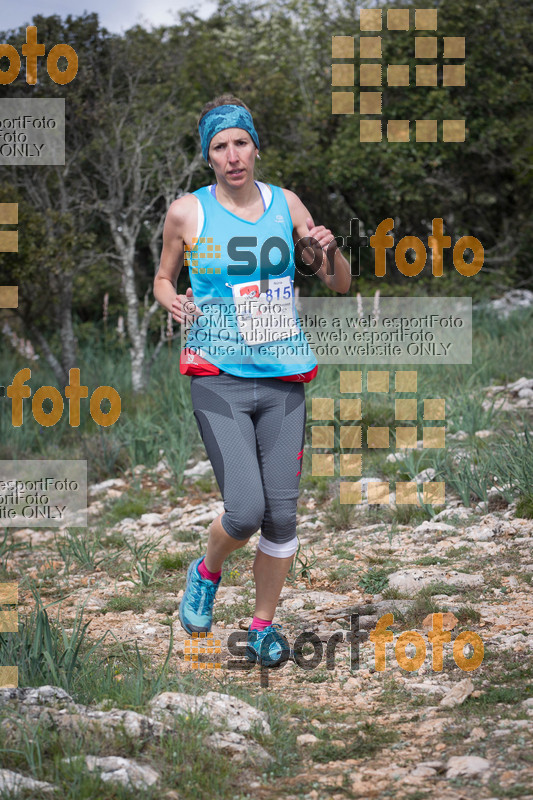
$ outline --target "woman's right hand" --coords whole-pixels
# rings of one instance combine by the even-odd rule
[[[171,312],[173,320],[182,324],[191,324],[196,316],[197,318],[201,313],[194,302],[193,292],[191,287],[188,287],[185,295],[176,295],[172,303]]]

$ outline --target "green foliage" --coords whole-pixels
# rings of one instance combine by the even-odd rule
[[[398,612],[395,614],[396,622],[401,624],[403,628],[407,629],[420,628],[424,619],[430,614],[437,613],[445,610],[428,595],[423,595],[419,593],[415,598],[407,611],[403,613]]]
[[[370,569],[359,578],[358,585],[366,592],[370,594],[377,594],[386,588],[388,583],[388,575],[391,570],[384,568],[378,568],[370,567]]]
[[[185,565],[185,561],[183,555],[179,553],[164,553],[159,556],[158,560],[162,569],[169,570],[177,570],[182,569]]]
[[[353,505],[346,503],[341,503],[339,499],[335,498],[327,508],[324,518],[324,522],[328,527],[335,531],[342,531],[353,527],[354,511]]]
[[[97,553],[102,553],[103,549],[103,544],[98,531],[86,528],[67,528],[67,534],[61,539],[55,536],[55,544],[61,557],[65,563],[66,572],[67,572],[73,559],[79,567],[94,571],[99,564],[116,559],[118,554],[111,558],[106,554],[97,559]]]
[[[307,472],[302,475],[301,483],[300,486],[302,491],[308,490],[311,491],[318,504],[324,503],[330,496],[330,480],[325,476],[314,476]]]
[[[422,588],[418,593],[418,596],[424,598],[429,598],[435,595],[446,595],[450,596],[462,593],[462,589],[454,585],[439,581],[435,581]]]
[[[351,590],[353,588],[355,575],[353,566],[348,564],[340,564],[328,572],[328,581],[332,584],[338,584],[338,590],[342,592]]]
[[[13,85],[19,96],[62,97],[67,93],[67,164],[65,170],[45,166],[30,177],[24,167],[12,169],[0,199],[18,203],[23,233],[18,254],[1,255],[0,264],[9,281],[22,287],[18,317],[36,345],[42,333],[64,372],[76,357],[75,322],[100,319],[103,295],[109,293],[109,327],[127,307],[117,266],[122,246],[127,242],[137,301],[149,295],[160,248],[160,224],[171,198],[207,183],[209,172],[201,159],[193,160],[198,150],[196,119],[205,101],[226,90],[238,94],[252,107],[262,146],[261,179],[292,188],[302,199],[315,219],[340,235],[348,235],[349,220],[357,215],[369,235],[385,217],[394,217],[396,242],[405,235],[419,236],[425,244],[434,218],[444,218],[446,231],[454,240],[463,235],[475,235],[485,247],[485,266],[474,278],[463,278],[451,265],[451,247],[445,251],[444,277],[431,278],[431,257],[419,277],[406,279],[393,267],[386,276],[387,293],[488,296],[529,278],[529,254],[533,240],[530,161],[531,100],[532,30],[528,0],[442,0],[439,4],[439,36],[466,36],[466,86],[436,87],[383,87],[385,119],[417,119],[467,119],[467,137],[461,144],[438,142],[416,142],[412,131],[409,143],[354,147],[359,138],[359,115],[331,114],[331,35],[354,35],[356,58],[360,36],[352,5],[345,0],[274,0],[266,6],[262,0],[221,0],[207,21],[189,12],[182,13],[175,26],[148,31],[136,26],[118,36],[103,30],[96,15],[35,17],[43,41],[69,41],[84,67],[67,87],[55,85],[41,67],[38,86],[26,86],[23,72]],[[415,65],[411,31],[382,29],[383,62]],[[386,282],[373,276],[373,250],[362,246],[362,273],[356,289],[371,293]],[[296,275],[304,294],[334,294],[312,275]],[[148,326],[147,355],[159,339],[161,315],[154,315]],[[18,46],[23,28],[4,37]],[[178,292],[188,285],[187,271],[181,271]],[[388,5],[414,9],[417,3],[400,1]],[[143,322],[143,308],[138,308],[137,323]]]
[[[331,733],[324,734],[321,730],[316,734],[323,739],[314,745],[311,751],[313,762],[324,763],[351,758],[362,758],[372,756],[385,746],[396,742],[399,737],[397,732],[372,722],[365,722],[355,728],[346,730],[342,734],[347,738],[344,746],[334,744],[330,741]]]
[[[494,428],[497,422],[497,411],[496,400],[487,405],[487,399],[476,392],[471,394],[469,393],[453,394],[447,402],[446,406],[446,417],[449,421],[451,432],[461,430],[473,436],[477,431],[490,429]]]
[[[310,570],[315,566],[317,559],[315,553],[311,549],[310,555],[305,549],[304,551],[299,543],[288,573],[287,580],[288,582],[293,584],[302,579],[310,580]]]
[[[442,556],[424,556],[418,559],[417,559],[415,563],[420,566],[429,566],[441,564],[448,562],[446,558]]]
[[[111,503],[108,509],[105,513],[105,522],[111,526],[125,518],[136,518],[148,512],[153,502],[153,496],[148,490],[125,492],[121,497]]]
[[[7,563],[8,559],[17,551],[23,549],[27,549],[28,545],[23,542],[19,542],[9,541],[8,534],[8,528],[4,527],[2,542],[0,540],[0,571],[5,574],[8,574]]]
[[[146,601],[142,596],[128,595],[119,595],[110,598],[103,609],[104,613],[112,612],[119,613],[126,611],[132,611],[139,614],[145,610],[146,605]]]
[[[446,483],[454,492],[460,496],[463,503],[466,507],[470,506],[472,499],[476,501],[486,501],[488,490],[494,482],[494,470],[490,454],[482,454],[474,450],[466,456],[457,461],[449,454],[441,470],[440,474]]]
[[[148,559],[152,552],[157,548],[161,541],[165,538],[166,534],[164,534],[156,540],[149,540],[140,544],[134,540],[131,542],[125,539],[125,545],[132,554],[134,561],[134,567],[139,577],[139,581],[130,580],[138,587],[145,587],[152,584],[156,574],[161,570],[162,566],[160,560],[155,562],[151,569],[149,568]]]
[[[526,502],[523,506],[526,510],[531,501],[531,488],[533,484],[533,438],[530,430],[526,427],[522,432],[515,429],[512,434],[508,436],[494,448],[493,469],[501,484],[508,484],[512,493],[520,496]]]
[[[489,706],[499,703],[514,705],[531,696],[531,688],[525,685],[508,687],[502,686],[493,686],[484,691],[479,697],[475,697],[469,698],[469,704],[474,704],[484,706]]]
[[[481,618],[481,614],[475,609],[470,606],[461,606],[455,613],[459,623],[463,625],[469,623],[479,623]]]
[[[18,681],[20,686],[36,686],[51,684],[62,688],[69,692],[74,688],[79,677],[86,674],[93,661],[92,656],[105,638],[107,632],[94,644],[90,646],[85,638],[89,621],[82,625],[83,611],[77,612],[71,634],[49,619],[47,611],[36,588],[32,584],[30,588],[35,601],[35,608],[30,614],[19,617],[19,632],[17,637],[10,634],[0,634],[0,656],[2,663],[18,665]]]
[[[414,524],[418,524],[428,519],[431,519],[435,512],[431,513],[431,507],[425,505],[421,508],[413,504],[400,504],[394,509],[393,516],[393,522],[399,525]]]
[[[521,518],[533,519],[533,493],[528,495],[520,498],[517,504],[516,515]]]

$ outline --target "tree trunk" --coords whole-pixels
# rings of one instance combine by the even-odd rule
[[[142,320],[140,314],[140,303],[136,292],[134,265],[135,247],[138,232],[122,225],[122,231],[118,231],[117,221],[111,221],[116,248],[120,258],[122,269],[122,287],[126,302],[126,324],[131,345],[129,350],[130,354],[132,383],[132,390],[136,395],[146,389],[148,377],[146,366],[146,344],[149,325],[152,317],[159,307],[155,301],[150,307],[145,309]]]
[[[68,374],[63,368],[59,361],[54,355],[47,341],[41,332],[30,324],[27,328],[29,334],[33,342],[37,343],[40,350],[53,371],[58,384],[63,387],[67,385],[69,381]]]

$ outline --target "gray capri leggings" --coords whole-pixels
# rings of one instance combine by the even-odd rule
[[[195,418],[223,498],[225,511],[221,519],[223,529],[234,538],[244,541],[260,528],[259,549],[273,556],[285,557],[294,553],[299,545],[296,535],[296,512],[305,434],[306,413],[304,384],[297,382],[286,382],[271,378],[243,378],[222,372],[218,375],[191,376],[191,395]]]

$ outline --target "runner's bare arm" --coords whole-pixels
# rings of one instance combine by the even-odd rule
[[[186,311],[190,312],[193,306],[188,307],[192,301],[192,289],[188,288],[185,295],[178,295],[176,291],[177,281],[184,263],[185,231],[195,229],[190,226],[195,224],[193,217],[197,214],[196,199],[190,195],[186,195],[171,203],[165,221],[163,233],[163,244],[158,271],[154,279],[153,291],[156,299],[172,316],[175,321],[181,323],[185,321],[187,316]],[[183,308],[187,302],[187,308]]]
[[[316,227],[310,213],[298,196],[290,190],[283,189],[289,208],[293,224],[293,238],[295,243],[305,237],[313,237],[318,243],[322,251],[322,262],[320,267],[315,273],[324,283],[327,287],[339,293],[345,294],[349,291],[351,283],[350,266],[335,243],[335,238],[330,230],[321,225]],[[328,245],[334,252],[334,259],[331,265],[326,252]],[[312,263],[310,258],[304,257],[307,263]]]

